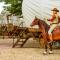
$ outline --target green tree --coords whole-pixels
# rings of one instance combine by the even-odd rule
[[[22,1],[24,0],[2,0],[0,1],[5,1],[7,5],[8,4],[11,4],[11,6],[6,8],[8,9],[6,10],[10,11],[10,13],[18,15],[21,15],[22,13]]]

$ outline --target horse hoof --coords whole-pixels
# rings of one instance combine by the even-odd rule
[[[53,54],[53,51],[49,51],[49,54]]]
[[[47,53],[48,52],[44,51],[43,54],[46,55]]]

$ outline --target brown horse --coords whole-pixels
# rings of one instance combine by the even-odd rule
[[[50,48],[50,52],[48,53],[52,52],[52,43],[49,43],[50,41],[49,37],[48,32],[50,26],[49,25],[48,26],[46,22],[40,19],[36,18],[35,18],[31,24],[31,26],[38,25],[40,30],[41,30],[44,41],[45,51],[47,54],[47,46],[48,44]],[[58,27],[60,26],[56,27],[52,33],[53,37],[53,41],[60,41],[59,38],[60,40],[60,27]]]

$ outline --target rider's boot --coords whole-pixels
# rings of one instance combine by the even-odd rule
[[[50,41],[49,43],[52,43],[53,42],[52,35],[52,34],[49,35]]]

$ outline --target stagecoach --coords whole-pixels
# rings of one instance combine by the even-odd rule
[[[37,40],[38,39],[38,41],[40,42],[39,37],[41,37],[40,33],[41,34],[41,31],[39,29],[36,28],[20,27],[19,26],[16,26],[12,24],[9,24],[9,25],[4,25],[0,27],[0,36],[3,36],[3,40],[5,37],[12,38],[13,39],[13,46],[12,47],[15,47],[15,46],[20,45],[22,48],[23,46],[27,41],[29,38],[33,38],[34,40]],[[17,39],[16,41],[15,39]],[[20,42],[20,43],[19,42]],[[19,43],[19,44],[18,43]]]

